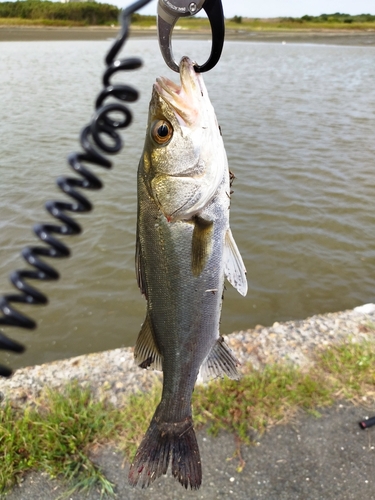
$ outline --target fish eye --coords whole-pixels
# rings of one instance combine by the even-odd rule
[[[151,136],[155,142],[161,145],[165,145],[169,142],[172,137],[173,133],[173,127],[168,121],[164,120],[157,120],[153,125],[151,131]]]

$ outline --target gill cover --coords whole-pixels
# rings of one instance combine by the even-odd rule
[[[210,202],[222,180],[227,168],[227,160],[221,135],[214,111],[201,75],[195,72],[193,62],[185,56],[180,63],[181,86],[165,78],[158,78],[154,86],[150,105],[149,126],[144,152],[145,182],[151,195],[168,220],[185,220],[190,219],[199,212]]]

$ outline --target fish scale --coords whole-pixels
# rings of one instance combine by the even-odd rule
[[[172,460],[172,474],[184,487],[199,488],[202,480],[200,456],[193,426],[191,402],[192,395],[199,372],[206,378],[226,375],[236,379],[238,363],[218,333],[225,276],[243,295],[247,292],[246,271],[229,227],[230,189],[230,175],[220,130],[201,75],[195,74],[193,62],[184,57],[180,64],[181,88],[167,79],[159,78],[153,88],[145,144],[138,170],[138,208],[136,254],[136,266],[138,283],[147,300],[147,314],[135,347],[135,361],[143,368],[154,368],[163,370],[163,387],[161,399],[129,471],[129,484],[147,487],[159,476],[166,473]]]

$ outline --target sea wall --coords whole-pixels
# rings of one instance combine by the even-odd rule
[[[303,367],[314,363],[314,356],[318,350],[333,344],[346,341],[357,342],[368,340],[375,340],[375,304],[366,304],[352,310],[313,316],[304,320],[275,323],[270,327],[257,326],[253,329],[232,333],[226,340],[240,362],[243,370],[248,362],[259,369],[270,363],[287,362]],[[98,398],[107,399],[117,406],[121,406],[126,396],[139,390],[146,392],[156,380],[161,378],[161,373],[148,370],[143,370],[133,364],[133,348],[122,348],[114,350],[90,354],[17,370],[11,378],[0,380],[0,398],[3,402],[9,400],[15,405],[32,405],[46,386],[58,389],[74,379],[83,387],[90,386]]]

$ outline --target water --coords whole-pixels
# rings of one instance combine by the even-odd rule
[[[374,162],[375,154],[375,48],[227,42],[219,65],[204,77],[222,128],[231,169],[236,175],[231,213],[231,226],[248,270],[249,292],[245,300],[228,286],[224,302],[221,326],[222,333],[325,312],[345,309],[375,300],[375,200]],[[51,301],[47,307],[22,306],[22,310],[38,321],[39,327],[35,332],[6,329],[7,333],[29,346],[24,356],[2,355],[2,361],[18,367],[100,350],[133,345],[145,314],[145,303],[137,288],[134,272],[134,253],[136,210],[136,169],[142,148],[152,83],[159,74],[176,79],[163,63],[157,45],[149,40],[130,40],[126,48],[126,55],[139,55],[146,61],[143,69],[123,75],[120,80],[134,84],[141,91],[142,99],[132,107],[136,121],[125,133],[125,146],[112,171],[96,170],[106,185],[102,191],[88,193],[95,207],[93,212],[77,217],[84,229],[83,235],[64,239],[74,252],[69,260],[54,261],[63,278],[58,282],[39,285]],[[12,270],[25,267],[19,251],[25,246],[38,243],[30,229],[35,222],[51,220],[42,207],[47,199],[63,197],[54,186],[55,177],[69,173],[64,157],[78,147],[78,133],[91,116],[94,99],[101,87],[102,60],[111,42],[17,42],[0,44],[0,238],[0,292],[12,291],[7,278]],[[178,57],[186,53],[202,62],[211,48],[207,42],[176,41],[175,48]]]

